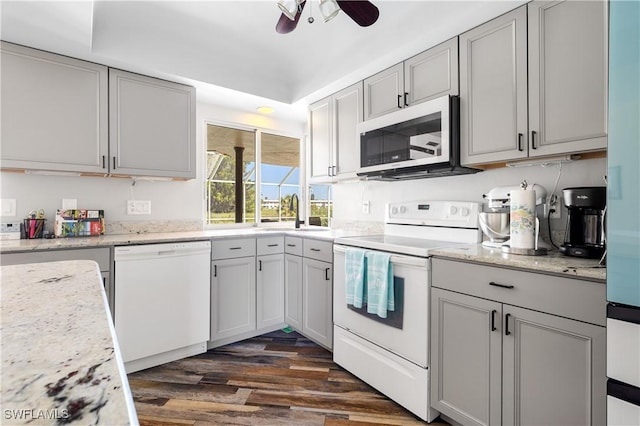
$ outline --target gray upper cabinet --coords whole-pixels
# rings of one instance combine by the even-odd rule
[[[404,61],[364,80],[364,104],[365,120],[373,118],[447,94],[458,95],[458,38],[456,37]]]
[[[537,156],[606,149],[607,139],[608,1],[534,1],[528,5],[529,104],[530,156]]]
[[[109,69],[110,116],[110,164],[113,174],[151,176],[194,179],[196,175],[195,130],[195,88],[119,70]]]
[[[396,65],[367,78],[364,81],[364,102],[365,120],[367,120],[384,115],[404,107],[404,73],[403,62]]]
[[[461,160],[462,164],[474,164],[509,160],[527,157],[527,47],[527,16],[526,5],[460,35],[460,80]]]
[[[108,86],[107,67],[50,53],[2,42],[0,59],[2,80],[1,93],[2,124],[1,129],[1,169],[32,169],[104,174],[108,172],[106,161],[108,153]]]
[[[359,165],[358,148],[359,141],[356,132],[356,125],[362,121],[363,114],[362,105],[362,82],[359,82],[311,105],[309,109],[310,157],[310,179],[314,182],[329,182],[335,180],[355,177]]]
[[[603,150],[607,147],[607,131],[608,3],[583,1],[534,1],[460,35],[461,152],[462,165],[486,164],[533,157]]]

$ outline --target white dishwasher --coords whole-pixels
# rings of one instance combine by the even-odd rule
[[[209,338],[210,296],[210,265],[211,241],[187,242],[114,247],[115,273],[115,329],[127,373],[147,368],[207,351],[206,343]]]

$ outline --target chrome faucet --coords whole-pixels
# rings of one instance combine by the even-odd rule
[[[295,229],[299,229],[301,224],[305,223],[299,219],[299,199],[296,193],[291,196],[290,203],[290,207],[289,205],[290,210],[294,210],[294,196],[296,201],[295,206]]]

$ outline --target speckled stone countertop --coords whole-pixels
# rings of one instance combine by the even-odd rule
[[[544,273],[598,281],[606,282],[606,268],[598,266],[598,260],[573,257],[563,255],[556,250],[550,250],[547,255],[539,256],[528,256],[503,253],[500,248],[488,248],[480,244],[470,244],[447,248],[430,251],[436,257],[462,260],[491,265],[511,267],[540,273]]]
[[[97,264],[87,260],[41,263],[0,267],[2,290],[0,325],[1,348],[1,392],[2,424],[103,424],[116,425],[139,424],[112,324]]]
[[[356,230],[317,228],[310,227],[299,230],[292,228],[254,228],[240,228],[216,230],[169,232],[107,235],[96,237],[87,237],[25,240],[8,240],[0,241],[0,253],[22,252],[23,251],[97,247],[102,247],[137,244],[162,243],[178,241],[191,241],[215,238],[256,237],[286,235],[332,241],[339,237],[361,235],[371,232]]]

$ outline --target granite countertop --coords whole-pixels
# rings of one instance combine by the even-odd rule
[[[0,267],[2,290],[0,326],[1,350],[1,400],[3,424],[61,424],[65,423],[88,424],[139,424],[116,339],[98,267],[95,262],[85,260],[28,264]]]
[[[479,244],[468,244],[459,246],[434,250],[430,252],[436,257],[468,261],[498,266],[503,266],[521,269],[539,273],[547,273],[564,276],[606,282],[606,268],[600,267],[597,260],[565,256],[555,250],[550,250],[547,255],[539,256],[528,256],[503,253],[500,248],[489,248]]]
[[[339,237],[361,235],[369,232],[355,230],[320,228],[309,227],[300,229],[288,228],[266,228],[255,227],[251,228],[234,228],[215,230],[168,232],[157,232],[134,234],[117,234],[94,237],[63,238],[23,240],[8,240],[0,241],[0,253],[6,253],[39,250],[47,250],[73,248],[106,247],[112,246],[136,244],[162,243],[178,241],[191,241],[215,238],[258,237],[281,235],[286,235],[332,241]]]

